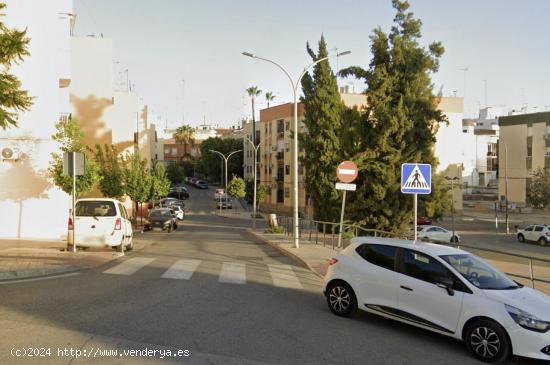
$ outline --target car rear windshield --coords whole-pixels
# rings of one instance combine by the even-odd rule
[[[117,215],[115,204],[111,201],[80,201],[76,203],[75,211],[77,216],[84,217],[111,217]]]
[[[171,215],[170,211],[168,210],[152,210],[150,214],[151,217],[170,217]]]

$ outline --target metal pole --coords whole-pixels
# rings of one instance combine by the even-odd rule
[[[76,184],[76,173],[75,166],[76,154],[77,153],[73,152],[71,153],[72,157],[72,170],[73,186],[72,207],[73,232],[72,234],[73,242],[73,252],[76,253],[77,251],[76,246],[77,248],[75,237],[76,226],[76,222],[75,217],[76,219],[75,208]]]
[[[506,233],[509,234],[509,230],[508,211],[508,187],[507,166],[507,147],[506,142],[502,141],[504,145],[505,149],[505,205],[506,203],[505,211],[506,229]]]
[[[346,198],[346,190],[343,190],[342,206],[341,210],[340,225],[339,235],[338,242],[338,248],[342,248],[342,237],[343,223],[345,206]]]
[[[451,192],[452,204],[451,208],[452,218],[452,231],[453,239],[455,236],[455,231],[454,212],[454,198],[453,179],[451,179]]]
[[[299,248],[299,227],[298,222],[299,212],[298,169],[298,136],[299,132],[298,125],[298,106],[297,91],[295,86],[294,90],[294,112],[293,127],[294,131],[293,146],[293,191],[294,213],[294,238],[295,248]]]
[[[227,192],[227,174],[228,166],[227,168],[228,162],[228,158],[225,158],[224,156],[225,164],[225,186],[224,186]]]
[[[257,203],[256,199],[257,189],[257,148],[254,144],[253,146],[254,152],[254,162],[253,166],[254,170],[253,179],[254,179],[253,184],[253,229],[257,228],[256,227],[256,214]]]
[[[414,240],[413,244],[416,244],[417,238],[417,195],[415,192],[414,197]]]
[[[532,288],[535,288],[534,281],[534,276],[533,269],[532,260],[530,257],[529,261],[530,275],[530,277]]]

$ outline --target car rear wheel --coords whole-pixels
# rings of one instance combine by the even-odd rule
[[[511,350],[511,346],[507,335],[504,329],[497,323],[491,320],[480,320],[471,324],[466,331],[465,341],[468,349],[476,358],[482,361],[490,363],[500,363],[504,361],[510,356]]]
[[[547,246],[548,243],[545,237],[540,237],[538,241],[539,245],[543,247]]]
[[[128,252],[129,251],[133,250],[134,246],[133,240],[133,236],[130,236],[128,239],[128,243],[125,248]]]
[[[331,284],[328,289],[326,294],[327,302],[330,310],[335,314],[339,316],[348,317],[353,315],[357,309],[357,302],[356,297],[353,291],[350,286],[346,283],[342,281],[338,281]]]
[[[525,238],[523,234],[518,234],[517,237],[518,241],[522,243],[526,242],[525,241]]]

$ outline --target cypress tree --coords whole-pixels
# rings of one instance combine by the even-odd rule
[[[319,62],[313,69],[313,75],[306,74],[302,80],[302,87],[304,96],[301,100],[305,108],[304,124],[307,132],[300,135],[300,144],[303,148],[305,157],[302,162],[306,170],[305,181],[306,188],[313,204],[315,220],[334,222],[339,220],[340,194],[335,190],[336,174],[336,167],[341,161],[341,141],[339,135],[342,125],[342,118],[344,107],[339,94],[335,76],[328,61]],[[307,44],[307,50],[314,62],[328,55],[326,42],[322,36],[319,42],[317,55]]]
[[[346,142],[359,168],[358,188],[353,200],[350,201],[348,215],[353,220],[369,227],[392,231],[400,231],[412,222],[412,213],[413,201],[412,196],[400,193],[400,168],[402,163],[409,162],[430,163],[435,169],[437,161],[433,152],[435,140],[434,134],[439,123],[447,121],[442,112],[438,110],[430,75],[438,70],[439,60],[444,50],[440,42],[432,43],[426,48],[419,45],[421,22],[408,11],[409,5],[407,1],[393,0],[392,4],[396,11],[394,23],[388,35],[379,28],[374,30],[371,40],[371,50],[373,57],[367,71],[357,67],[353,67],[340,71],[342,76],[354,76],[364,81],[367,85],[368,106],[365,113],[361,115],[354,129],[355,133],[352,140]]]

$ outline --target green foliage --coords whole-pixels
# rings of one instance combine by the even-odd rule
[[[86,150],[83,133],[81,131],[79,123],[74,119],[68,119],[55,124],[56,132],[51,138],[59,143],[61,152],[78,152],[86,154],[86,170],[84,175],[76,177],[76,195],[81,196],[93,190],[96,183],[101,180],[100,172],[96,163],[92,160],[88,158],[90,154]],[[72,194],[73,180],[71,176],[63,174],[63,154],[56,153],[52,153],[48,171],[54,182],[54,184],[68,194]]]
[[[403,231],[412,218],[413,196],[400,193],[400,167],[403,162],[417,162],[430,163],[435,169],[437,162],[433,150],[438,123],[446,122],[446,118],[437,107],[437,100],[433,92],[430,75],[438,70],[439,60],[444,51],[440,43],[432,43],[426,48],[419,45],[421,22],[408,11],[409,5],[407,1],[393,0],[396,15],[390,33],[386,34],[379,28],[375,29],[371,38],[371,52],[373,56],[367,71],[355,66],[339,72],[343,76],[356,76],[367,84],[368,107],[363,111],[345,112],[345,155],[356,162],[359,168],[358,189],[349,199],[347,217],[364,226],[389,231]],[[437,214],[436,209],[428,204],[426,208]]]
[[[138,152],[132,154],[128,154],[125,158],[122,159],[123,166],[124,188],[124,192],[133,200],[137,207],[138,203],[144,202],[149,198],[151,190],[151,178],[147,170],[147,164],[145,159],[142,160]]]
[[[269,234],[283,234],[285,233],[285,229],[281,226],[269,226],[264,232],[264,233]]]
[[[274,92],[266,92],[265,95],[266,100],[267,104],[267,108],[271,107],[270,106],[270,102],[274,100],[275,96],[273,93]]]
[[[246,194],[244,198],[248,204],[253,204],[253,190],[254,186],[253,184],[253,180],[247,180],[245,190]],[[265,185],[261,184],[258,183],[256,187],[257,191],[256,192],[256,196],[258,204],[264,200],[266,195],[267,195],[268,189]]]
[[[115,146],[103,145],[96,145],[95,159],[99,167],[99,171],[102,177],[101,181],[99,183],[99,188],[103,195],[106,197],[119,199],[124,193],[123,180],[124,178],[120,160]]]
[[[167,177],[171,183],[180,183],[185,179],[185,175],[183,167],[177,163],[173,161],[168,164],[166,171]]]
[[[532,206],[536,208],[544,208],[550,205],[550,171],[544,169],[539,167],[532,172],[531,180],[527,188],[527,203]]]
[[[268,190],[266,186],[262,184],[257,184],[257,187],[256,196],[258,204],[264,200],[267,194]]]
[[[148,198],[152,199],[156,199],[167,196],[170,189],[171,182],[167,176],[166,170],[162,164],[156,163],[153,167],[151,172],[150,193]]]
[[[218,137],[212,137],[205,140],[201,145],[201,157],[196,166],[197,171],[203,174],[210,181],[223,182],[225,176],[221,176],[221,165],[223,161],[221,157],[215,153],[211,152],[212,149],[220,152],[227,156],[230,152],[243,149],[243,139],[222,139]],[[228,161],[228,172],[227,176],[243,176],[243,153],[239,152],[230,157]]]
[[[194,128],[188,125],[182,125],[176,129],[176,131],[173,135],[174,140],[178,144],[184,144],[184,150],[187,151],[187,144],[194,144],[195,132]],[[188,152],[185,156],[189,156]],[[184,157],[183,155],[182,158]]]
[[[245,197],[245,183],[243,179],[239,177],[235,176],[233,176],[232,180],[228,183],[227,190],[227,194],[236,198],[241,199]]]
[[[337,83],[328,61],[323,61],[315,65],[312,78],[308,73],[303,78],[302,85],[304,96],[302,100],[305,108],[305,116],[303,121],[308,131],[307,135],[300,135],[300,144],[304,149],[306,158],[302,160],[306,170],[305,185],[313,203],[314,211],[314,219],[324,221],[337,221],[339,217],[340,195],[335,189],[336,177],[336,167],[342,160],[342,143],[340,136],[344,111],[344,106],[339,95]],[[319,45],[318,53],[316,55],[307,44],[308,52],[314,61],[327,57],[328,53],[324,38],[322,35]]]
[[[28,47],[30,40],[26,34],[26,30],[21,31],[16,29],[11,29],[7,27],[0,20],[0,66],[0,105],[0,127],[4,130],[11,126],[17,127],[17,112],[28,111],[32,105],[32,99],[25,90],[20,90],[21,84],[18,78],[8,72],[13,64],[18,64],[25,56],[29,56]],[[0,16],[5,16],[1,13],[6,7],[5,3],[0,3]]]

